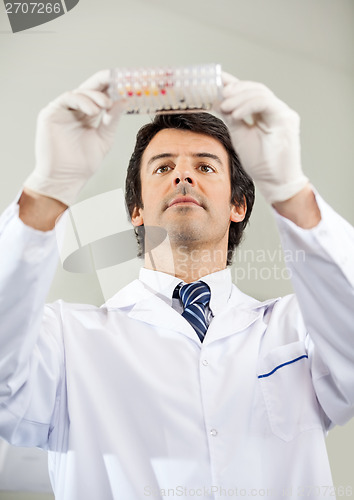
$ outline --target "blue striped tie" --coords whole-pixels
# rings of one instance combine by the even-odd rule
[[[210,301],[211,294],[209,286],[205,283],[201,281],[198,281],[193,283],[182,285],[184,286],[179,285],[175,288],[179,288],[179,295],[182,301],[184,308],[182,315],[191,325],[196,332],[201,342],[203,342],[208,326],[206,315],[206,306]]]

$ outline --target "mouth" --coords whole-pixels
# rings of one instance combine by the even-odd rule
[[[176,198],[169,203],[167,208],[169,208],[173,206],[196,206],[201,207],[200,203],[196,202],[198,201],[193,198],[188,196],[182,196],[184,197],[180,197]]]

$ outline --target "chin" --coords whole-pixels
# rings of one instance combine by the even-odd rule
[[[182,244],[201,242],[203,236],[203,232],[200,226],[194,221],[192,224],[185,221],[182,226],[178,225],[179,226],[175,225],[170,228],[166,228],[171,242]]]

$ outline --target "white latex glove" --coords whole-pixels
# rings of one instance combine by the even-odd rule
[[[300,191],[308,182],[302,171],[300,149],[300,120],[298,114],[275,96],[267,87],[260,83],[241,81],[223,71],[222,78],[224,86],[223,91],[223,98],[218,109],[229,129],[233,145],[246,172],[252,177],[261,193],[270,204],[289,199]]]
[[[116,127],[120,116],[124,108],[124,102],[120,100],[113,103],[106,93],[110,76],[110,70],[104,70],[95,74],[86,81],[77,89],[63,94],[53,101],[39,113],[37,122],[36,145],[35,149],[36,157],[36,165],[34,170],[23,185],[36,192],[58,200],[69,206],[74,202],[79,192],[86,182],[99,168],[105,155],[110,149],[114,141]]]

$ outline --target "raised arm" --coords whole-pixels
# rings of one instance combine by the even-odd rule
[[[30,446],[44,446],[50,430],[52,415],[62,381],[64,359],[61,335],[61,327],[57,311],[60,306],[43,306],[58,262],[57,240],[54,227],[57,219],[75,199],[81,188],[100,166],[105,155],[113,143],[116,126],[122,110],[122,103],[113,104],[105,92],[109,76],[108,70],[93,76],[73,92],[67,92],[49,104],[39,115],[37,124],[36,145],[36,167],[24,184],[24,189],[18,203],[13,203],[0,218],[0,436],[17,445]]]
[[[266,201],[274,207],[283,247],[288,254],[295,257],[288,262],[296,295],[308,333],[308,349],[312,364],[312,377],[318,399],[332,422],[342,424],[354,415],[354,263],[354,228],[337,214],[317,195],[302,172],[300,153],[300,123],[299,116],[262,84],[240,81],[225,72],[224,77],[224,98],[219,109],[229,127],[234,146],[244,168],[254,180]]]

